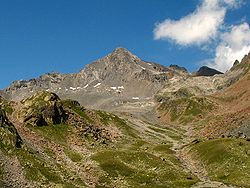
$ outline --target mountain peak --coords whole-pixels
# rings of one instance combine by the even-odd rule
[[[112,53],[130,53],[126,48],[120,47],[118,47],[114,49]]]
[[[217,74],[223,74],[223,73],[217,70],[206,66],[204,66],[200,67],[200,69],[194,74],[197,76],[213,76]]]
[[[118,61],[123,62],[140,61],[140,59],[135,55],[128,50],[122,47],[117,47],[119,48],[114,49],[111,54],[108,55],[108,58],[110,58],[110,60],[116,62]]]
[[[134,54],[127,49],[122,47],[118,47],[114,49],[111,54],[112,54],[115,55],[113,54],[120,55],[125,55],[136,56]]]

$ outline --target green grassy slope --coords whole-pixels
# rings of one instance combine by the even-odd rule
[[[201,161],[204,164],[210,178],[214,180],[224,182],[224,183],[244,187],[250,187],[250,142],[244,139],[226,138],[222,139],[208,140],[191,146],[190,153],[197,161]]]
[[[172,144],[171,140],[177,140],[182,138],[182,135],[172,129],[150,124],[146,122],[135,124],[127,120],[110,113],[102,111],[88,110],[82,107],[75,101],[62,101],[54,95],[44,92],[44,93],[39,92],[37,96],[33,96],[21,103],[25,106],[25,110],[16,109],[11,118],[20,124],[18,130],[24,142],[23,147],[17,148],[15,146],[1,147],[1,151],[9,158],[17,157],[25,178],[32,186],[37,187],[43,186],[52,187],[126,187],[190,187],[198,181],[196,177],[185,171],[180,162],[175,155],[175,151],[171,150]],[[62,113],[57,113],[68,118],[59,124],[53,124],[53,119],[57,109]],[[37,118],[43,118],[47,124],[35,124]],[[3,180],[8,177],[0,170],[0,177]],[[25,116],[32,116],[32,121],[25,121]],[[50,113],[45,113],[48,105],[51,108]],[[34,115],[36,112],[42,115],[38,117]],[[21,118],[16,121],[15,118]]]

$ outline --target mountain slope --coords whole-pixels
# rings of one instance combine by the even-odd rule
[[[31,93],[36,91],[45,90],[57,93],[61,98],[70,98],[78,101],[85,106],[97,108],[113,108],[121,103],[137,100],[144,100],[151,97],[161,88],[162,88],[166,81],[174,75],[181,74],[185,74],[184,70],[173,67],[168,68],[158,64],[143,61],[124,48],[117,48],[110,54],[88,65],[78,73],[74,74],[67,74],[51,73],[43,75],[38,78],[25,81],[20,81],[12,82],[14,83],[3,91],[11,100],[20,100],[31,95]]]
[[[170,122],[176,126],[182,126],[186,131],[185,135],[186,143],[178,151],[180,158],[191,172],[196,173],[201,181],[200,187],[249,187],[250,181],[249,181],[250,161],[249,154],[250,142],[249,144],[250,132],[249,122],[250,116],[250,105],[249,101],[250,93],[249,87],[250,73],[249,71],[250,59],[249,53],[241,62],[236,64],[232,69],[223,76],[214,76],[205,80],[213,81],[214,85],[219,83],[219,90],[208,91],[209,87],[204,87],[209,85],[204,82],[199,82],[192,87],[191,82],[194,78],[190,78],[182,81],[181,86],[176,91],[169,88],[165,88],[158,93],[157,99],[160,103],[158,109],[160,119],[165,122]],[[222,82],[217,82],[219,78],[225,80]],[[224,182],[226,185],[219,184]]]
[[[175,121],[179,123],[190,123],[195,121],[201,123],[203,119],[206,124],[208,122],[204,118],[208,116],[217,111],[226,112],[225,110],[219,109],[225,107],[217,100],[215,100],[213,96],[220,94],[223,96],[228,88],[233,87],[242,77],[247,72],[241,68],[230,71],[224,74],[217,75],[211,76],[195,76],[191,75],[183,76],[176,76],[167,81],[163,89],[159,90],[155,97],[156,101],[158,101],[157,111],[162,121],[170,123],[170,122]]]
[[[220,107],[215,115],[221,120],[212,122],[210,126],[205,129],[209,133],[210,128],[214,130],[212,134],[216,134],[223,133],[226,135],[231,135],[244,137],[250,137],[249,117],[250,111],[250,101],[249,103],[250,91],[249,87],[250,82],[249,77],[250,79],[250,74],[249,70],[250,64],[250,54],[244,58],[243,58],[242,62],[237,65],[239,67],[234,67],[234,69],[240,68],[244,68],[244,73],[240,79],[234,84],[228,88],[223,92],[213,95],[215,99],[220,105]],[[221,128],[211,128],[216,125]]]
[[[133,119],[129,116],[125,116],[126,120],[108,112],[84,109],[77,101],[67,100],[63,101],[53,93],[45,92],[39,92],[28,98],[13,106],[13,113],[9,116],[23,140],[23,144],[22,148],[11,145],[11,153],[1,147],[2,155],[0,155],[0,160],[16,158],[16,166],[8,169],[20,173],[14,180],[7,176],[11,172],[4,170],[0,177],[3,187],[16,187],[28,185],[30,187],[143,187],[189,187],[197,182],[197,178],[190,173],[186,172],[171,149],[171,141],[181,136],[174,130],[158,125],[152,125],[146,122]],[[62,113],[56,117],[58,118],[62,117],[61,122],[53,122],[54,113],[60,109]],[[34,112],[41,115],[34,117]],[[22,178],[25,184],[20,184]],[[2,164],[5,169],[7,164]],[[50,113],[46,113],[49,108]],[[36,121],[42,119],[44,121]]]

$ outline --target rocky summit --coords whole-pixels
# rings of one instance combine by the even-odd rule
[[[91,63],[77,73],[68,74],[50,73],[28,80],[14,81],[11,85],[0,92],[0,187],[7,188],[39,187],[50,188],[115,187],[119,188],[136,187],[146,188],[159,187],[192,187],[196,188],[209,187],[229,188],[236,187],[249,187],[250,183],[250,104],[249,100],[250,94],[249,86],[250,78],[250,54],[246,55],[241,62],[233,60],[234,66],[224,74],[208,67],[201,67],[196,73],[189,73],[185,68],[173,64],[167,67],[156,63],[144,61],[124,48],[117,48],[106,56]]]
[[[223,74],[223,73],[216,70],[208,67],[207,66],[203,66],[194,74],[197,76],[213,76],[217,74]]]

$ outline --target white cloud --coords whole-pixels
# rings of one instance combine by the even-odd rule
[[[244,22],[246,23],[239,24],[241,25],[232,26],[230,31],[221,34],[221,41],[219,45],[217,46],[214,60],[212,62],[208,63],[208,66],[210,66],[224,72],[231,68],[235,60],[237,60],[241,61],[241,60],[244,56],[245,55],[249,53],[250,49],[250,29],[248,23]]]
[[[240,50],[244,45],[248,45],[250,41],[250,32],[248,23],[245,22],[239,25],[233,26],[231,27],[231,31],[229,32],[224,33],[221,35],[222,41],[223,42],[229,45],[235,50]]]
[[[161,23],[157,24],[154,30],[154,38],[158,40],[159,39],[169,39],[175,42],[180,45],[189,45],[194,44],[199,45],[209,41],[217,36],[219,30],[224,21],[225,16],[227,8],[232,6],[236,6],[238,1],[234,0],[203,0],[202,4],[196,8],[194,12],[184,17],[179,20],[173,20],[167,19]]]
[[[202,0],[202,3],[198,6],[195,11],[183,17],[179,20],[175,20],[167,19],[161,23],[157,24],[154,30],[154,39],[159,40],[164,39],[173,41],[179,45],[183,46],[194,45],[198,45],[202,49],[206,49],[212,45],[210,44],[216,45],[215,54],[213,60],[207,60],[203,61],[203,63],[224,72],[230,69],[236,59],[240,61],[250,50],[250,31],[248,23],[243,23],[239,25],[235,25],[228,27],[224,25],[224,20],[226,13],[229,9],[233,9],[238,8],[244,3],[244,0]]]

